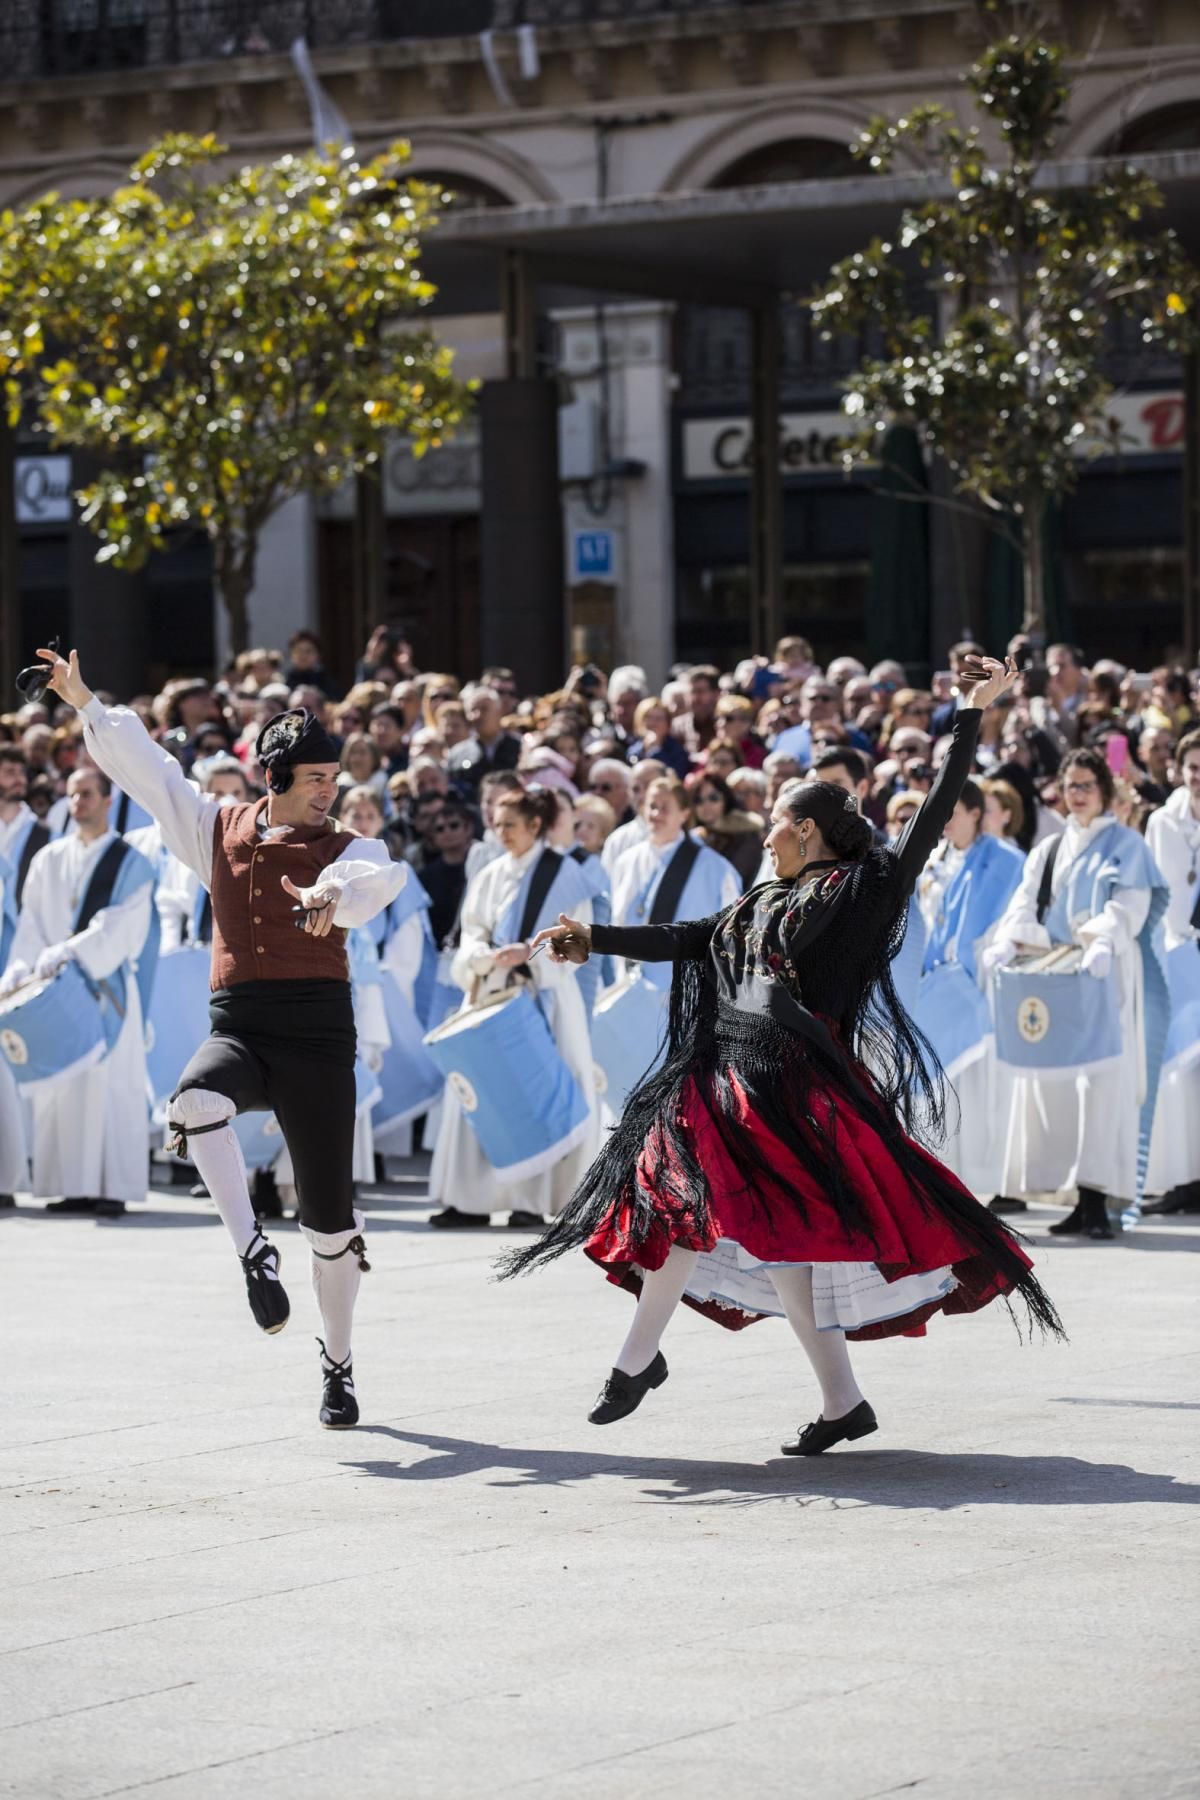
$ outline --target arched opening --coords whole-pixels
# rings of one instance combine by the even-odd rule
[[[760,146],[737,158],[708,183],[715,190],[838,178],[862,172],[847,146],[832,139],[793,137]]]
[[[413,170],[413,179],[441,189],[443,208],[448,211],[461,211],[510,206],[512,202],[509,197],[487,182],[476,177],[439,168],[429,169]]]
[[[1193,99],[1153,111],[1131,121],[1116,133],[1106,148],[1108,152],[1127,156],[1200,149],[1200,96]]]

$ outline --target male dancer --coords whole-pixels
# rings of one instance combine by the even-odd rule
[[[339,829],[328,816],[338,773],[337,746],[304,708],[278,714],[265,725],[255,749],[268,778],[269,797],[256,803],[221,805],[189,783],[175,758],[153,742],[132,710],[105,707],[83,683],[75,651],[66,662],[51,650],[38,652],[52,667],[51,688],[83,716],[87,749],[98,765],[159,821],[165,843],[198,877],[213,898],[211,1034],[184,1070],[167,1116],[191,1154],[241,1257],[252,1313],[264,1332],[281,1331],[291,1310],[279,1279],[280,1253],[258,1230],[232,1117],[245,1109],[274,1111],[294,1161],[302,1231],[311,1244],[313,1284],[323,1322],[321,1424],[346,1429],[359,1421],[351,1364],[351,1323],[361,1272],[367,1268],[361,1216],[352,1204],[352,1156],[355,1115],[355,1034],[344,934],[392,902],[407,876],[381,843]]]

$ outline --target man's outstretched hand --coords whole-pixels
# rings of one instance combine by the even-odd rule
[[[38,658],[50,665],[51,671],[47,685],[58,697],[77,710],[82,710],[93,697],[92,692],[83,681],[79,671],[78,654],[74,649],[69,652],[69,660],[65,660],[54,650],[43,648],[36,651]]]
[[[334,913],[341,889],[325,884],[304,888],[298,887],[288,876],[282,876],[281,881],[282,888],[294,898],[306,914],[304,926],[305,932],[316,937],[325,937],[333,928]]]

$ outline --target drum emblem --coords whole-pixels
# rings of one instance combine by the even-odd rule
[[[1037,1044],[1043,1041],[1049,1029],[1050,1023],[1050,1010],[1045,1001],[1036,996],[1030,996],[1022,1002],[1018,1011],[1017,1023],[1021,1037],[1030,1044]]]
[[[593,1062],[593,1076],[596,1093],[601,1096],[607,1092],[609,1085],[609,1079],[606,1071],[599,1063]]]
[[[28,1047],[22,1036],[11,1028],[0,1029],[0,1047],[9,1062],[18,1067],[27,1064],[29,1057]]]
[[[263,1135],[267,1136],[282,1135],[282,1130],[275,1115],[272,1114],[266,1118],[262,1127]]]
[[[460,1071],[452,1071],[448,1077],[448,1084],[466,1112],[471,1113],[478,1109],[479,1099],[475,1089],[469,1080]]]

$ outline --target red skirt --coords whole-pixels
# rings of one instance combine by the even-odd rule
[[[635,1180],[653,1207],[657,1223],[635,1244],[628,1202],[618,1202],[586,1243],[586,1252],[619,1285],[638,1291],[638,1269],[661,1268],[673,1242],[704,1253],[726,1238],[764,1264],[875,1264],[885,1282],[949,1268],[957,1284],[948,1292],[898,1316],[846,1331],[852,1340],[924,1334],[925,1321],[940,1309],[948,1314],[977,1311],[1013,1285],[916,1192],[873,1125],[840,1097],[833,1120],[828,1105],[821,1121],[873,1234],[873,1239],[842,1223],[814,1171],[821,1162],[815,1153],[811,1169],[756,1116],[735,1076],[731,1076],[738,1103],[738,1127],[746,1132],[775,1173],[771,1182],[757,1176],[753,1188],[737,1165],[691,1078],[680,1093],[679,1126],[705,1171],[711,1196],[709,1227],[704,1234],[681,1235],[672,1215],[654,1193],[654,1163],[673,1165],[669,1143],[659,1126],[639,1157]],[[687,1303],[729,1329],[739,1329],[765,1315],[685,1297]],[[973,1204],[977,1204],[949,1170],[910,1139],[911,1150]]]

